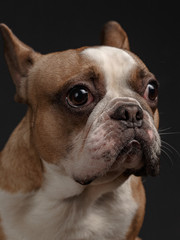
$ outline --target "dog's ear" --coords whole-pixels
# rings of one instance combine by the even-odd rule
[[[110,21],[106,23],[103,28],[101,38],[101,44],[103,45],[110,46],[118,48],[130,50],[128,38],[126,33],[123,29],[118,22],[114,21]]]
[[[9,71],[14,82],[16,87],[16,92],[15,99],[16,101],[26,103],[27,101],[27,92],[26,94],[27,88],[27,78],[29,70],[30,70],[34,63],[40,55],[41,54],[37,53],[31,48],[19,40],[5,24],[0,24],[0,28],[4,42],[4,51],[5,57],[9,70]]]

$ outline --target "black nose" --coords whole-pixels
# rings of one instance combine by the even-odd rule
[[[141,127],[142,125],[143,116],[143,112],[142,110],[138,105],[134,104],[125,104],[127,105],[123,105],[117,108],[113,114],[111,116],[112,119],[119,120],[123,122],[126,126],[131,128],[136,127]]]

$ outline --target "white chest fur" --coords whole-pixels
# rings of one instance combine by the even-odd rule
[[[128,230],[137,209],[137,205],[132,196],[130,184],[131,178],[130,178],[116,190],[113,192],[108,193],[93,202],[85,197],[81,197],[84,187],[74,182],[70,179],[59,174],[57,169],[51,165],[46,165],[46,179],[43,186],[39,191],[26,194],[21,193],[11,194],[0,190],[0,216],[1,214],[3,228],[8,240],[91,240],[95,240],[99,239],[104,240],[119,240],[123,240]],[[71,194],[75,197],[70,197]]]

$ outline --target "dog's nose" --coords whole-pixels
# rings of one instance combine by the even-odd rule
[[[137,127],[141,127],[142,125],[143,116],[143,112],[141,108],[138,105],[134,104],[125,104],[127,105],[122,105],[116,109],[114,113],[111,116],[112,119],[119,120],[123,122],[126,126],[130,128]]]

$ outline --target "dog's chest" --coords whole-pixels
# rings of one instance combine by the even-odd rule
[[[54,196],[58,195],[56,187],[51,193],[51,197],[47,191],[40,191],[39,193],[23,194],[17,194],[15,195],[4,192],[0,192],[0,213],[1,215],[3,228],[8,240],[57,240],[98,240],[96,239],[106,240],[115,239],[120,240],[124,238],[128,231],[137,209],[137,205],[132,196],[130,184],[130,179],[115,192],[106,194],[93,204],[89,204],[85,209],[83,202],[79,203],[78,199],[70,201],[54,199]]]

